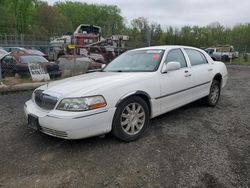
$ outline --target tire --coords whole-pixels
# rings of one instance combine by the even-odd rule
[[[212,85],[211,83],[210,91],[208,96],[204,98],[205,100],[206,105],[210,106],[211,107],[215,107],[217,104],[219,100],[220,96],[221,89],[220,84],[220,82],[216,80],[213,80]]]
[[[126,99],[122,102],[119,105],[116,111],[113,119],[112,128],[112,134],[117,138],[123,141],[128,142],[136,140],[141,136],[146,129],[149,123],[149,108],[146,102],[141,98],[137,96],[133,96]]]
[[[223,55],[222,58],[223,63],[224,62],[228,62],[229,61],[229,57],[227,55]]]
[[[2,75],[1,73],[3,80],[6,76],[5,73],[6,75],[5,71],[2,71]]]

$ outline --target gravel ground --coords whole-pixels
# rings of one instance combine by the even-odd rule
[[[30,98],[31,92],[14,93],[0,96],[0,187],[35,187],[39,188],[46,187],[219,187],[250,187],[250,67],[233,66],[229,68],[230,77],[229,82],[222,94],[219,104],[214,108],[205,107],[200,101],[195,102],[184,107],[151,120],[148,130],[140,140],[130,143],[123,143],[110,136],[71,141],[54,138],[34,131],[28,128],[23,112],[23,103]]]

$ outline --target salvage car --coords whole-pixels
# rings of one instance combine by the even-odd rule
[[[233,46],[227,45],[217,45],[219,46],[211,47],[210,47],[204,50],[210,55],[210,56],[213,60],[218,61],[228,62],[231,59],[239,57],[239,52],[235,51]]]
[[[62,76],[65,77],[75,75],[82,74],[86,73],[88,69],[90,64],[91,64],[92,60],[87,57],[82,55],[83,56],[73,55],[62,55],[64,56],[60,56],[56,61],[59,66],[61,71],[62,71]]]
[[[28,63],[38,63],[44,66],[46,70],[52,79],[53,78],[61,76],[61,72],[59,68],[58,64],[50,62],[42,56],[38,55],[30,54],[26,52],[22,51],[16,51],[9,54],[7,55],[1,59],[1,67],[3,71],[3,76],[8,76],[6,75],[12,76],[16,75],[23,76],[29,76],[30,74]]]
[[[33,128],[49,135],[61,138],[70,139],[79,139],[104,134],[111,132],[116,137],[126,142],[133,141],[139,138],[147,128],[150,119],[187,104],[194,101],[202,98],[207,105],[214,107],[219,101],[221,90],[226,84],[228,75],[225,63],[213,61],[209,55],[204,51],[196,48],[184,46],[158,46],[137,49],[125,52],[110,63],[100,72],[91,73],[49,83],[36,89],[32,95],[32,99],[26,102],[24,106],[24,110],[28,120],[28,125]]]

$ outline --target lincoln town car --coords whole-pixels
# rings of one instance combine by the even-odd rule
[[[28,126],[49,135],[66,139],[80,139],[98,135],[102,135],[110,132],[119,139],[126,142],[133,141],[142,136],[150,121],[150,119],[202,98],[205,105],[212,107],[216,106],[219,100],[221,91],[226,84],[228,76],[227,69],[224,63],[212,60],[210,56],[204,51],[197,48],[185,46],[154,46],[127,51],[115,59],[100,71],[92,73],[80,75],[57,81],[52,82],[35,89],[30,100],[25,103],[24,108],[28,122]]]

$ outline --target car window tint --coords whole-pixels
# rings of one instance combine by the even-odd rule
[[[203,64],[207,64],[207,60],[206,59],[202,53],[196,50],[190,49],[185,49],[186,52],[190,60],[192,66]]]
[[[167,63],[173,61],[179,62],[181,65],[181,67],[187,67],[187,64],[184,56],[181,50],[179,49],[174,49],[170,51],[169,51],[165,62]]]

